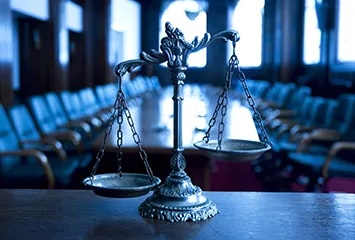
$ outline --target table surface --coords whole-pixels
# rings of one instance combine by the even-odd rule
[[[220,211],[218,215],[205,221],[199,222],[174,223],[140,218],[136,208],[147,196],[125,199],[117,199],[100,197],[88,190],[0,190],[0,239],[126,239],[204,239],[283,239],[337,239],[342,240],[355,239],[355,195],[347,194],[286,193],[218,192],[205,192],[207,196],[216,203]]]
[[[172,87],[167,87],[158,94],[149,99],[144,101],[141,105],[136,106],[131,104],[129,106],[136,130],[140,137],[143,148],[148,152],[171,152],[173,145],[173,101],[172,99],[173,91]],[[199,152],[193,147],[193,143],[202,139],[207,129],[209,120],[213,113],[218,97],[223,89],[205,86],[203,87],[186,85],[184,88],[182,105],[183,109],[182,114],[182,135],[185,152]],[[225,129],[224,138],[232,138],[259,141],[259,139],[252,116],[249,109],[241,105],[240,101],[230,97],[227,114],[225,118],[226,127]],[[125,118],[124,117],[123,132],[123,151],[137,151],[137,146],[133,139],[131,131]],[[114,123],[112,131],[107,140],[106,151],[111,152],[115,152],[117,148],[117,123]],[[96,138],[93,143],[93,149],[98,150],[104,137],[104,133]],[[211,132],[211,139],[216,138],[220,118],[219,117]]]

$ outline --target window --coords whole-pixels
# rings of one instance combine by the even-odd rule
[[[303,48],[303,60],[304,64],[315,64],[319,63],[320,59],[320,54],[321,48],[320,50],[321,40],[321,32],[318,26],[318,22],[317,18],[315,0],[305,0],[305,12],[304,25]]]
[[[207,31],[207,16],[206,11],[207,3],[202,1],[182,0],[178,0],[168,4],[161,16],[160,22],[159,41],[159,47],[160,45],[160,40],[166,36],[165,29],[165,23],[169,22],[175,27],[180,29],[184,34],[185,39],[191,43],[196,36],[198,36],[200,40]],[[189,56],[188,63],[190,67],[202,67],[206,66],[207,52],[205,48],[195,53],[193,53]],[[163,66],[167,66],[165,62]]]
[[[141,37],[141,5],[137,1],[129,0],[111,0],[111,30],[122,33],[122,36],[117,36],[120,34],[116,34],[117,40],[112,41],[120,41],[119,38],[121,38],[122,42],[122,46],[124,46],[123,51],[119,53],[120,55],[120,59],[124,61],[132,59],[138,59],[141,51],[141,43],[140,45]],[[117,47],[111,47],[112,49]],[[114,44],[114,42],[111,43]]]
[[[12,10],[16,11],[25,15],[27,15],[40,20],[47,21],[49,18],[49,1],[47,0],[30,0],[32,1],[24,0],[10,0],[10,6]]]
[[[67,1],[66,3],[65,1],[66,20],[66,28],[72,31],[77,32],[79,33],[83,31],[83,10],[81,6],[70,1]]]
[[[265,0],[239,0],[234,10],[232,21],[232,28],[238,31],[240,35],[240,39],[236,46],[236,53],[240,62],[240,67],[259,67],[262,62],[262,50],[263,28],[263,24],[264,6]],[[231,44],[227,44],[229,54],[227,56],[229,60],[229,58],[232,52]]]
[[[355,38],[355,32],[353,28],[353,24],[355,21],[355,0],[339,0],[338,23],[338,35],[337,58],[338,62],[355,62],[355,52],[354,48]]]

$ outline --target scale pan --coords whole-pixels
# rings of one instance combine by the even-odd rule
[[[222,140],[221,150],[217,151],[216,149],[218,145],[218,140],[211,140],[207,143],[204,141],[199,141],[192,144],[197,148],[201,150],[211,159],[229,161],[234,161],[238,162],[249,161],[254,160],[258,158],[266,151],[271,149],[270,145],[265,146],[265,144],[261,142],[245,140],[231,139]]]
[[[128,198],[142,196],[148,194],[151,189],[157,184],[161,183],[160,179],[154,176],[155,183],[151,183],[149,176],[144,174],[128,173],[123,173],[123,176],[121,177],[116,173],[109,173],[107,174],[103,174],[95,175],[91,181],[89,176],[83,180],[84,185],[85,185],[92,189],[95,194],[106,197],[119,198]]]

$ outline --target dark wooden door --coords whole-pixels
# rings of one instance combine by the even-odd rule
[[[75,91],[80,89],[85,88],[86,84],[85,67],[85,36],[83,33],[79,33],[71,31],[69,31],[69,45],[70,49],[69,72],[69,82],[70,90],[71,90]]]

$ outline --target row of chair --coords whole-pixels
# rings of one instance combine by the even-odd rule
[[[308,179],[301,183],[306,186],[306,191],[314,191],[317,186],[322,186],[325,190],[327,181],[331,178],[355,178],[355,163],[354,159],[355,145],[355,95],[343,94],[337,99],[327,99],[311,95],[311,90],[304,86],[299,87],[291,83],[277,83],[272,85],[265,81],[249,81],[251,91],[256,96],[260,113],[265,119],[264,123],[273,143],[272,158],[277,160],[257,164],[258,171],[263,170],[263,179],[279,173],[282,181],[297,182],[301,179]]]
[[[117,84],[108,84],[103,86],[98,86],[94,89],[86,88],[76,92],[63,91],[59,93],[51,92],[41,95],[31,96],[26,103],[15,105],[5,110],[0,104],[0,188],[80,188],[82,179],[89,174],[92,167],[93,158],[91,148],[92,141],[105,127],[111,114],[117,91]],[[126,96],[129,101],[137,101],[150,96],[161,88],[157,77],[145,78],[139,76],[132,81],[125,81],[121,84]]]

